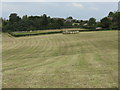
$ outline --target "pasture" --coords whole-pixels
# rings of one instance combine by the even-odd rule
[[[62,32],[67,30],[68,31],[72,31],[70,30],[75,31],[85,31],[89,29],[77,28],[67,28],[65,29],[56,29],[42,30],[37,30],[31,31],[33,30],[27,31],[20,31],[16,32],[18,31],[14,32],[10,32],[11,35],[16,37],[27,36],[36,35],[40,35],[51,34],[62,33]]]
[[[14,37],[10,36],[7,34],[3,34],[3,52],[2,50],[3,56],[3,80],[2,87],[5,88],[113,88],[118,87],[118,31],[96,31],[92,32],[81,32],[78,34],[58,34],[42,35],[34,36],[18,37]]]

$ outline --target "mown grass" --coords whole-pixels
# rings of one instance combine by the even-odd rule
[[[118,87],[118,32],[116,31],[101,31],[97,32],[93,31],[95,32],[81,32],[78,34],[65,34],[67,35],[59,34],[54,34],[46,35],[34,36],[20,37],[18,38],[14,37],[10,37],[6,34],[3,34],[3,84],[2,82],[3,88],[36,88],[97,88],[111,88]]]
[[[0,31],[0,72],[1,70],[0,75],[0,88],[2,88],[2,33]]]
[[[42,35],[55,34],[62,33],[62,32],[67,30],[68,31],[74,31],[85,32],[89,31],[87,32],[92,31],[114,31],[112,30],[101,30],[89,29],[75,28],[70,28],[72,29],[68,28],[66,29],[59,29],[45,30],[41,30],[29,31],[25,31],[13,32],[9,32],[10,35],[11,33],[11,35],[16,37],[29,36],[38,35]]]
[[[15,32],[10,32],[10,34],[16,37],[25,36],[33,35],[37,35],[50,34],[62,33],[62,31],[69,30],[86,30],[88,29],[75,28],[69,28],[65,29],[55,29],[45,30],[41,30],[29,31],[25,31],[21,32],[23,31]]]
[[[60,30],[56,31],[58,30],[37,30],[39,31],[35,31],[29,32],[30,31],[26,32],[12,32],[13,34],[17,35],[21,35],[34,34],[40,34],[44,33],[42,34],[46,33],[46,34],[50,32],[60,32]]]

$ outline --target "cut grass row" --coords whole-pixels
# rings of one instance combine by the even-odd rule
[[[52,29],[48,30],[43,30],[29,31],[25,31],[21,32],[23,31],[15,32],[9,32],[9,34],[11,34],[13,36],[17,37],[24,36],[37,35],[51,34],[63,33],[62,32],[62,31],[67,30],[88,30],[86,29],[74,28],[71,28],[67,29],[54,29],[50,30]]]
[[[16,37],[25,36],[36,35],[40,35],[51,34],[62,33],[62,31],[34,31],[30,32],[12,32],[8,33],[11,34],[11,35]]]
[[[94,31],[108,31],[108,30],[95,30],[83,29],[77,28],[73,28],[71,29],[62,29],[48,30],[42,30],[32,31],[28,31],[24,32],[26,31],[22,32],[23,31],[19,32],[21,31],[17,32],[12,32],[8,33],[11,34],[13,36],[18,37],[25,36],[38,35],[52,34],[62,33],[62,32],[67,30],[68,31],[77,31],[81,32]],[[110,31],[112,30],[109,30],[109,32]]]
[[[10,37],[6,34],[3,34],[3,84],[3,88],[57,88],[111,88],[118,87],[118,38],[117,34],[118,35],[117,31],[103,31],[105,32],[99,31],[101,32],[82,32],[78,34],[71,34],[65,35],[61,34],[41,35],[37,36],[23,37],[18,38],[14,37]]]

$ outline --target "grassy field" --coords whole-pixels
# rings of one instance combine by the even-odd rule
[[[114,31],[112,30],[105,30],[107,29],[101,30],[90,29],[78,28],[67,28],[65,29],[55,29],[45,30],[41,30],[29,31],[25,31],[13,32],[9,32],[9,34],[11,34],[13,36],[17,37],[28,36],[39,35],[43,35],[48,34],[46,35],[51,34],[55,34],[62,33],[64,31],[74,31],[85,32],[89,31],[87,32],[94,31]]]
[[[0,31],[0,90],[2,87],[2,33]]]
[[[104,87],[105,88],[111,88],[118,87],[118,31],[100,31],[98,32],[81,32],[78,34],[66,34],[68,35],[58,34],[43,35],[35,36],[17,37],[8,36],[8,34],[3,34],[3,84],[2,82],[3,88],[58,88],[96,88],[94,87],[100,88]]]
[[[41,35],[46,34],[51,34],[62,33],[62,31],[67,31],[65,30],[69,31],[70,30],[74,31],[78,30],[76,31],[81,30],[87,30],[89,29],[76,28],[68,28],[64,29],[56,29],[42,30],[30,31],[24,32],[20,31],[22,32],[11,32],[10,34],[17,37],[23,36],[34,35],[40,35],[43,34]]]

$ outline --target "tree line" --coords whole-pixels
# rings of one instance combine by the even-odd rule
[[[87,22],[86,20],[87,24],[86,26],[82,26],[85,28],[92,29],[98,28],[96,27],[101,27],[103,29],[113,29],[117,30],[118,29],[119,31],[120,27],[120,12],[111,12],[108,14],[109,15],[105,17],[100,20],[101,21],[96,22],[96,19],[94,18],[90,18]]]
[[[2,22],[2,31],[5,32],[22,31],[39,30],[52,29],[69,28],[73,28],[77,27],[78,28],[82,28],[95,29],[97,27],[102,27],[104,29],[120,29],[120,12],[110,12],[107,17],[102,18],[98,23],[95,18],[91,18],[88,20],[76,20],[71,17],[71,16],[65,19],[63,18],[50,18],[52,17],[45,15],[47,14],[44,14],[40,16],[28,16],[26,15],[21,17],[19,16],[15,13],[11,13],[8,20],[1,18]],[[69,21],[70,20],[72,21]]]

